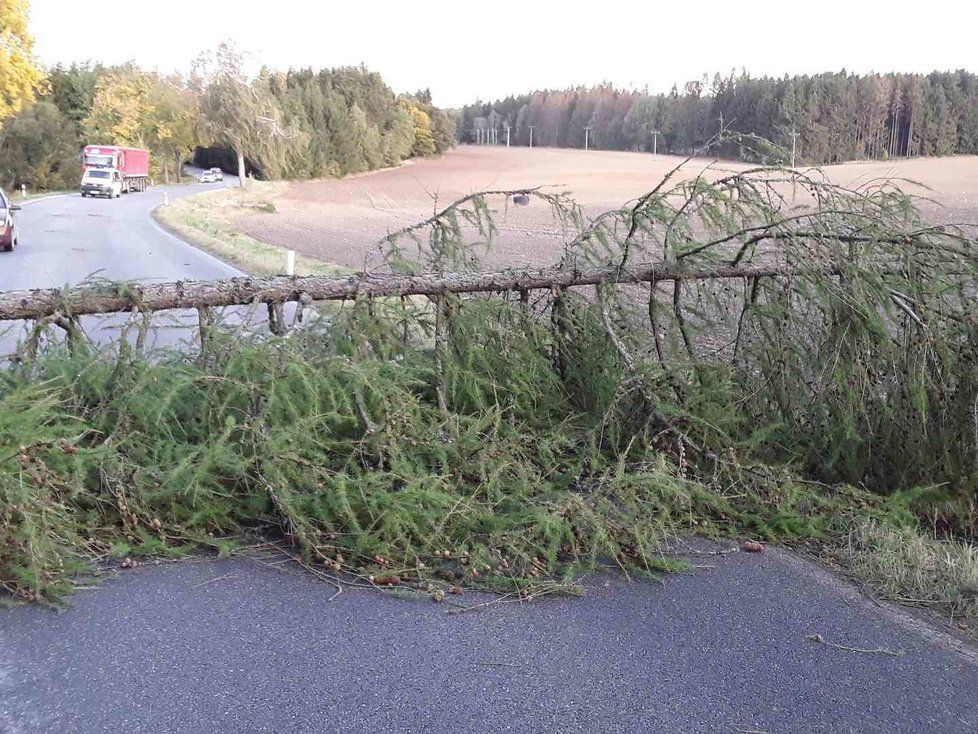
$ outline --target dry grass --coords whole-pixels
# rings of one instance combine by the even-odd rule
[[[284,189],[283,183],[251,182],[247,189],[226,188],[176,200],[154,211],[156,220],[173,233],[246,273],[257,275],[274,275],[284,273],[287,248],[259,241],[231,227],[231,219],[245,211],[257,211],[272,215],[275,211],[275,201]],[[316,259],[297,255],[295,271],[297,275],[327,275],[344,273],[344,269]]]
[[[864,583],[879,597],[904,604],[922,607],[948,618],[974,633],[978,633],[978,546],[968,542],[943,540],[910,529],[882,525],[870,519],[861,523],[852,530],[840,552],[840,559],[849,572]]]

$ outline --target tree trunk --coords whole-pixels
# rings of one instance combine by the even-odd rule
[[[167,159],[163,156],[163,161],[164,183],[169,185],[169,165]]]
[[[246,184],[246,178],[245,159],[242,151],[240,148],[236,150],[237,155],[239,184],[240,187],[244,188]]]
[[[271,303],[346,300],[372,296],[381,297],[419,295],[435,297],[445,293],[501,292],[575,287],[605,283],[628,283],[710,279],[747,279],[763,277],[797,277],[807,274],[834,275],[838,269],[803,270],[787,266],[720,266],[713,269],[687,270],[681,266],[659,263],[631,268],[547,269],[474,273],[335,277],[327,276],[297,276],[243,277],[212,281],[186,281],[141,284],[122,290],[101,284],[81,285],[67,292],[60,288],[0,292],[0,320],[39,319],[57,314],[69,313],[74,317],[91,314],[131,311],[135,307],[147,311]]]

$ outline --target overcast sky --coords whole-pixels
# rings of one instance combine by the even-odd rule
[[[449,107],[536,89],[606,82],[666,92],[673,84],[742,67],[754,75],[776,75],[840,70],[921,72],[962,68],[978,72],[978,7],[968,0],[905,3],[858,0],[799,2],[670,2],[605,0],[601,2],[492,2],[279,0],[133,0],[92,4],[76,0],[32,0],[32,24],[37,53],[45,63],[93,60],[111,64],[133,60],[143,68],[185,72],[194,56],[228,38],[251,56],[253,68],[326,67],[364,63],[399,93],[430,87],[436,104]]]

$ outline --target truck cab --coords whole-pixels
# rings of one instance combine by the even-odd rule
[[[98,196],[110,198],[117,198],[121,196],[123,185],[122,175],[118,169],[112,168],[90,168],[84,171],[81,183],[81,193],[82,197],[93,196]]]

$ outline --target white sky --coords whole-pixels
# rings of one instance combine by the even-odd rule
[[[79,0],[32,0],[32,27],[38,56],[46,63],[94,60],[110,64],[133,60],[142,67],[185,72],[194,56],[229,38],[259,66],[320,68],[363,63],[380,74],[397,93],[430,86],[436,104],[447,107],[538,89],[608,82],[666,92],[674,84],[743,66],[755,76],[846,70],[919,72],[964,68],[978,73],[978,5],[971,0],[914,2],[863,0],[673,2],[604,0],[579,3],[538,0],[501,2],[379,0],[133,0],[90,4]]]

